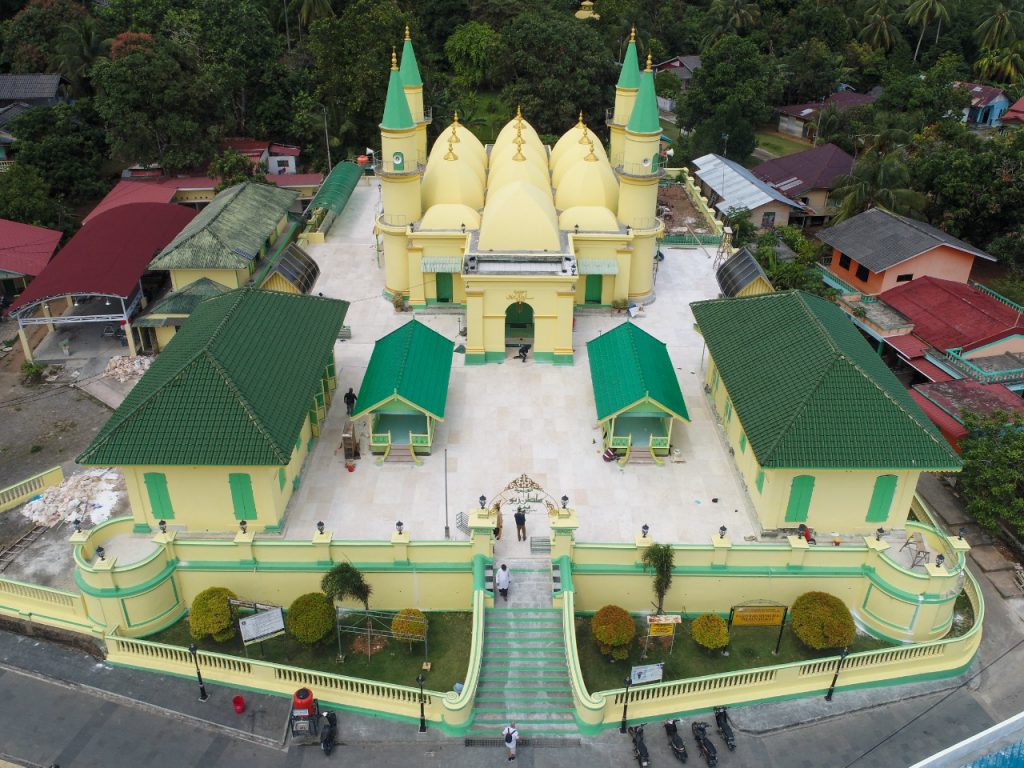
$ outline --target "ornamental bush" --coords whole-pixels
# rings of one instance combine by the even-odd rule
[[[224,642],[234,637],[236,633],[235,625],[237,616],[237,610],[228,604],[229,599],[236,599],[236,595],[230,589],[219,587],[211,587],[199,593],[193,601],[188,617],[191,637],[197,641],[211,635],[216,642]]]
[[[423,612],[414,608],[400,610],[392,620],[391,629],[396,639],[409,642],[411,651],[411,643],[424,641],[427,630],[426,618]]]
[[[691,636],[697,644],[709,650],[714,650],[727,647],[729,640],[728,623],[720,616],[711,613],[698,616],[691,624]]]
[[[296,598],[288,609],[285,620],[286,630],[296,640],[306,645],[313,645],[323,639],[335,625],[335,612],[333,604],[327,596],[322,593],[308,593]]]
[[[833,649],[849,646],[855,638],[856,628],[851,614],[847,606],[838,598],[825,592],[807,592],[796,599],[791,610],[792,628],[797,637],[808,647],[815,650]]]
[[[611,654],[614,659],[622,660],[628,657],[629,647],[636,633],[636,627],[633,619],[626,610],[617,606],[610,605],[602,607],[593,617],[591,625],[593,634],[599,645],[601,654]]]

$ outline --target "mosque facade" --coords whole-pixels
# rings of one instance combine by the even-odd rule
[[[422,82],[407,30],[400,65],[394,53],[381,129],[382,147],[378,165],[383,207],[376,224],[385,262],[385,289],[388,297],[403,297],[414,310],[436,305],[462,307],[466,316],[466,364],[500,362],[525,343],[537,361],[568,365],[574,361],[573,320],[577,307],[636,304],[652,298],[657,242],[665,227],[656,215],[658,181],[664,172],[659,154],[660,126],[650,59],[641,73],[633,33],[616,88],[614,108],[607,122],[611,139],[607,150],[588,128],[583,116],[552,146],[546,146],[519,109],[490,145],[485,145],[454,116],[428,152]]]

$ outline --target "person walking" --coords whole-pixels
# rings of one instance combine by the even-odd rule
[[[345,403],[347,415],[352,416],[357,399],[357,395],[352,388],[350,388],[345,394],[343,398]]]
[[[499,592],[506,603],[508,599],[508,593],[510,582],[510,573],[506,564],[502,564],[495,577],[495,582]]]
[[[516,749],[519,736],[515,721],[511,721],[510,724],[503,729],[502,733],[505,745],[508,751],[508,762],[516,760]]]
[[[517,530],[517,541],[526,541],[526,522],[525,507],[519,506],[514,516],[515,523]]]

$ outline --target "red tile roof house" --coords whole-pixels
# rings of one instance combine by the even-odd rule
[[[1024,96],[1009,107],[1009,109],[1000,117],[1000,124],[1003,126],[1019,126],[1024,127]]]
[[[838,179],[852,172],[854,159],[834,144],[829,143],[787,156],[767,161],[752,168],[753,174],[776,189],[804,206],[804,211],[791,213],[789,218],[790,224],[805,226],[820,226],[827,223],[835,213],[835,207],[829,204],[829,196]]]
[[[296,159],[300,153],[300,149],[296,146],[273,143],[263,140],[236,137],[226,139],[221,143],[224,149],[230,148],[248,158],[254,167],[262,165],[266,168],[269,175],[292,174],[296,173]]]
[[[832,94],[820,101],[785,106],[778,108],[779,118],[778,129],[781,133],[812,141],[815,137],[819,112],[827,105],[832,104],[838,112],[872,103],[878,97],[874,93],[862,94],[844,90]]]
[[[957,452],[961,452],[960,440],[968,434],[963,422],[963,412],[968,411],[987,416],[997,410],[1024,415],[1024,400],[1001,384],[984,385],[970,379],[918,384],[910,390],[910,396],[921,408]]]
[[[683,93],[688,88],[694,72],[702,66],[701,57],[698,55],[679,55],[654,65],[652,68],[655,73],[666,71],[675,75],[680,81],[680,88]]]
[[[59,231],[24,224],[0,218],[0,308],[6,307],[22,292],[35,276],[40,274],[52,257],[62,236]]]

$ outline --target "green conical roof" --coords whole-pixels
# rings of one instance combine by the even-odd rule
[[[661,132],[653,74],[650,68],[650,59],[648,59],[648,67],[640,77],[639,90],[627,126],[627,132],[648,134]]]
[[[380,125],[381,129],[400,130],[414,128],[414,123],[403,88],[401,76],[397,65],[396,54],[392,52],[392,63],[383,118]]]
[[[422,86],[422,82],[411,40],[408,27],[406,27],[400,71],[401,78],[403,85],[407,87]]]
[[[637,89],[640,84],[640,73],[635,40],[635,28],[631,34],[630,41],[628,45],[617,85],[618,88],[630,89]]]

